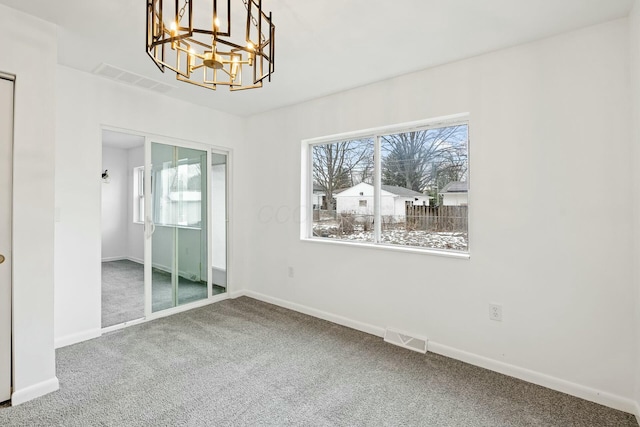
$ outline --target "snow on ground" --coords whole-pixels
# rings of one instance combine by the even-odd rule
[[[466,233],[443,232],[435,232],[420,230],[410,230],[408,231],[403,228],[382,230],[381,243],[409,246],[422,247],[462,251],[466,251],[468,247],[468,239]],[[341,235],[336,224],[324,224],[314,223],[313,232],[314,236],[344,240],[364,242],[373,242],[373,231],[366,231],[359,227],[351,233]]]

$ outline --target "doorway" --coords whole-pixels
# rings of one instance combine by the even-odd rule
[[[102,329],[109,331],[225,298],[228,281],[227,263],[228,207],[228,151],[211,150],[209,145],[190,142],[171,140],[114,130],[104,129],[102,134],[103,144],[102,188]]]
[[[102,256],[102,329],[144,318],[144,223],[143,203],[144,199],[142,175],[144,164],[144,137],[105,129],[102,133]]]
[[[14,77],[0,73],[0,403],[10,399],[12,390],[12,261],[12,197],[13,137],[14,87]]]

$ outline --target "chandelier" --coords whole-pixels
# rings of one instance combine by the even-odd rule
[[[275,34],[271,13],[267,14],[262,10],[262,0],[241,0],[244,4],[244,9],[231,11],[231,0],[147,0],[147,37],[146,44],[147,52],[162,72],[167,68],[175,72],[178,80],[215,90],[218,85],[228,85],[231,91],[262,87],[264,79],[270,80],[274,70],[275,48],[274,38]],[[206,9],[194,9],[194,1],[198,6],[203,5]],[[232,23],[235,31],[232,36]]]

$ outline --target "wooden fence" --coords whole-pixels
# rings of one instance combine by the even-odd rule
[[[413,206],[408,203],[406,207],[406,229],[422,230],[446,232],[467,232],[468,228],[468,206],[440,206],[436,207],[426,206]]]

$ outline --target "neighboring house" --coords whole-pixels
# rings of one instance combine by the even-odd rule
[[[322,209],[326,206],[324,205],[326,193],[323,188],[319,185],[314,183],[313,188],[313,197],[312,201],[314,210],[318,209]]]
[[[393,216],[396,221],[404,221],[406,213],[406,204],[409,202],[414,205],[429,205],[430,196],[408,189],[395,186],[381,185],[381,216]],[[372,185],[365,183],[361,183],[343,190],[335,194],[336,202],[336,211],[339,213],[353,213],[357,215],[373,215],[374,211],[374,189]]]
[[[447,206],[468,206],[468,185],[466,181],[452,181],[445,185],[439,193],[440,196],[442,196],[442,205]]]

